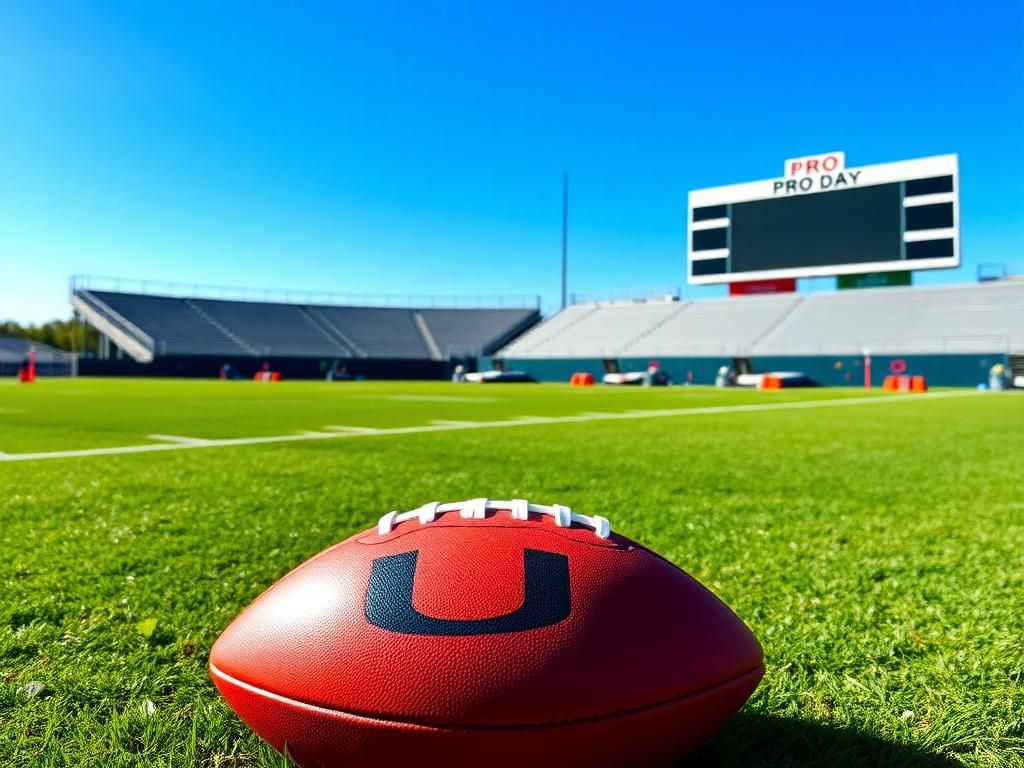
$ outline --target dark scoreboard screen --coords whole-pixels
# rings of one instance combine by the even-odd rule
[[[730,206],[732,270],[740,272],[770,269],[819,266],[832,263],[864,263],[900,259],[900,192],[898,183],[872,187],[740,203]]]
[[[791,277],[955,266],[959,261],[955,173],[874,183],[863,174],[872,167],[849,172],[839,171],[829,177],[816,176],[804,189],[795,185],[787,192],[786,179],[708,190],[711,205],[700,205],[701,193],[691,193],[689,254],[691,282],[707,283],[752,280],[767,277]],[[736,201],[716,202],[728,198],[734,188]]]

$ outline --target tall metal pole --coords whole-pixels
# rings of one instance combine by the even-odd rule
[[[569,185],[569,176],[567,171],[563,171],[562,220],[562,250],[561,293],[561,307],[564,311],[568,303],[567,284],[567,253],[568,231],[568,207]]]

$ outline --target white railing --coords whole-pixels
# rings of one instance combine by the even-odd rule
[[[865,350],[877,355],[902,354],[1009,353],[1014,346],[1011,336],[997,334],[985,335],[975,335],[931,336],[859,339],[855,341],[816,340],[766,343],[764,352],[755,345],[751,355],[803,355],[860,354]],[[835,350],[846,350],[840,353]]]
[[[454,308],[541,308],[541,296],[536,294],[496,295],[376,294],[372,293],[257,288],[195,283],[137,279],[94,275],[73,275],[69,280],[71,292],[82,290],[103,291],[184,298],[252,301],[300,304],[377,307]]]
[[[764,350],[758,349],[759,345],[724,343],[693,343],[685,342],[675,345],[648,346],[641,343],[628,346],[608,346],[572,345],[550,350],[538,350],[522,355],[522,359],[552,359],[642,357],[696,357],[859,356],[866,349],[873,355],[914,354],[1008,354],[1015,350],[1024,349],[1024,340],[1004,335],[984,335],[978,336],[911,337],[892,339],[870,339],[853,342],[843,341],[816,340],[766,345]]]
[[[679,286],[662,286],[650,288],[627,288],[599,291],[570,293],[569,304],[610,303],[641,302],[646,301],[656,302],[678,301],[681,291]]]

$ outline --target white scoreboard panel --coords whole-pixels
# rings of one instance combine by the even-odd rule
[[[958,157],[953,154],[847,169],[843,152],[787,160],[785,177],[692,191],[688,200],[688,273],[690,284],[710,284],[756,280],[959,267],[960,261]]]

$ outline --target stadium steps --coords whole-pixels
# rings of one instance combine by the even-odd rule
[[[244,349],[250,354],[254,356],[259,356],[261,351],[251,345],[227,327],[218,321],[198,306],[190,299],[184,299],[184,304],[190,308],[207,322]]]
[[[805,296],[798,296],[795,302],[772,322],[758,335],[753,340],[750,345],[750,349],[755,349],[761,341],[769,336],[793,314],[802,304],[805,299]]]
[[[320,305],[316,308],[320,315],[337,329],[344,329],[344,334],[355,342],[358,347],[368,353],[368,357],[378,359],[429,359],[429,351],[415,322],[412,309],[404,308],[337,306]]]
[[[499,336],[491,340],[481,351],[484,354],[492,354],[503,347],[522,337],[540,324],[540,314],[537,309],[525,315],[523,319],[512,327],[507,330]]]
[[[311,323],[315,326],[326,336],[334,342],[341,345],[351,351],[354,357],[368,358],[367,353],[351,340],[343,331],[328,320],[313,306],[301,306],[300,311],[304,313]]]
[[[439,361],[444,359],[436,341],[423,316],[419,310],[413,310],[413,316],[414,322],[422,337],[426,347],[432,360]]]
[[[524,308],[459,309],[459,308],[418,308],[444,360],[449,359],[487,356],[521,336],[539,321],[539,310]]]
[[[622,355],[628,355],[630,350],[637,345],[642,343],[643,339],[664,325],[670,322],[692,305],[692,302],[681,302],[677,310],[648,327],[622,346],[619,352]]]
[[[556,314],[547,320],[537,325],[500,351],[500,357],[505,358],[529,357],[534,351],[570,330],[576,325],[599,310],[599,306],[571,305]]]
[[[79,290],[72,293],[71,302],[74,308],[84,317],[86,321],[105,335],[137,362],[148,363],[154,359],[155,340],[123,316],[87,290]]]
[[[877,354],[972,354],[1017,352],[1024,339],[1019,331],[1024,325],[1024,285],[1001,282],[935,287],[882,287],[809,295],[771,332],[760,339],[752,351],[755,355],[772,356],[776,355],[861,354],[864,347]]]

